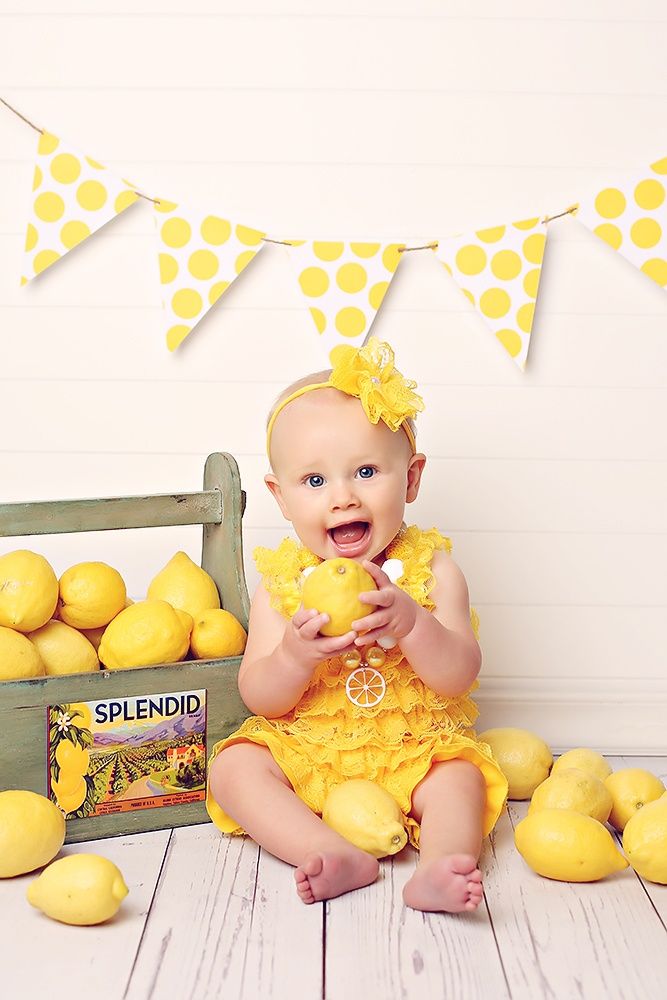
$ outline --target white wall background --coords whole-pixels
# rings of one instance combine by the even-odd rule
[[[157,198],[194,201],[279,238],[364,238],[418,241],[562,210],[584,195],[667,154],[667,13],[661,0],[523,0],[455,2],[440,0],[75,0],[3,0],[0,4],[0,93],[37,124],[57,133]],[[570,217],[549,224],[547,250],[527,370],[521,374],[428,250],[406,255],[373,330],[395,346],[400,369],[417,379],[428,408],[420,420],[420,444],[429,456],[426,482],[410,518],[449,533],[483,623],[482,724],[528,725],[559,747],[582,744],[620,752],[667,752],[665,637],[667,538],[667,295]],[[142,201],[26,288],[18,287],[37,133],[0,106],[0,502],[197,490],[207,453],[221,449],[235,454],[248,497],[244,541],[250,589],[257,579],[250,557],[255,544],[275,545],[287,528],[264,486],[264,411],[283,384],[326,361],[281,247],[269,245],[173,356],[163,343],[150,205]],[[0,540],[0,551],[29,546],[47,555],[58,573],[80,559],[105,559],[123,571],[131,594],[140,598],[152,576],[179,547],[199,558],[200,530],[191,528]]]

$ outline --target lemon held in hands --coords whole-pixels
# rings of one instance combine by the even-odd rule
[[[53,919],[69,924],[84,926],[100,923],[112,917],[129,891],[120,871],[109,859],[93,854],[73,854],[58,860],[45,869],[28,887],[27,896],[29,903]]]
[[[323,561],[306,577],[302,591],[302,604],[307,609],[314,609],[329,616],[329,621],[320,630],[321,634],[329,636],[342,636],[351,630],[352,622],[367,616],[374,610],[374,606],[360,602],[358,594],[378,589],[375,582],[368,572],[358,563],[351,559],[341,557]]]

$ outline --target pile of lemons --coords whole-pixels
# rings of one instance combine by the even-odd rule
[[[82,562],[68,568],[59,579],[44,556],[24,549],[0,555],[0,681],[96,671],[102,663],[108,670],[123,669],[178,662],[186,658],[205,659],[239,655],[244,650],[247,636],[243,627],[231,613],[221,608],[215,580],[183,552],[178,552],[150,582],[145,600],[134,602],[128,598],[124,581],[119,571],[103,562]]]
[[[613,771],[603,756],[592,749],[580,748],[569,750],[554,760],[549,747],[536,735],[526,730],[508,727],[491,729],[479,734],[479,739],[489,745],[509,783],[509,799],[530,800],[528,814],[515,827],[515,844],[522,857],[535,872],[547,878],[575,882],[594,881],[631,866],[642,877],[652,882],[667,884],[667,792],[662,781],[649,771],[639,768],[626,768]],[[618,848],[610,827],[622,836],[623,854]]]

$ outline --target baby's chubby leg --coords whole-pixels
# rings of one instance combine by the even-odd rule
[[[230,816],[261,846],[280,859],[297,867],[295,874],[297,891],[303,902],[308,903],[330,898],[371,883],[377,877],[379,866],[375,858],[355,847],[330,828],[300,799],[266,747],[246,741],[229,745],[220,752],[211,765],[209,776],[209,787],[216,802]]]

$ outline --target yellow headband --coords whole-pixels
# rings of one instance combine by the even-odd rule
[[[376,337],[371,337],[366,345],[358,349],[345,344],[332,349],[331,356],[334,366],[328,381],[305,385],[289,395],[279,403],[270,418],[267,429],[267,453],[269,452],[271,435],[277,416],[292,401],[310,391],[325,388],[334,388],[359,399],[369,420],[376,425],[381,418],[393,432],[402,427],[407,436],[414,454],[416,450],[415,436],[406,418],[415,418],[417,412],[424,409],[423,399],[413,392],[416,383],[403,377],[394,366],[394,353],[388,344],[379,342]]]

